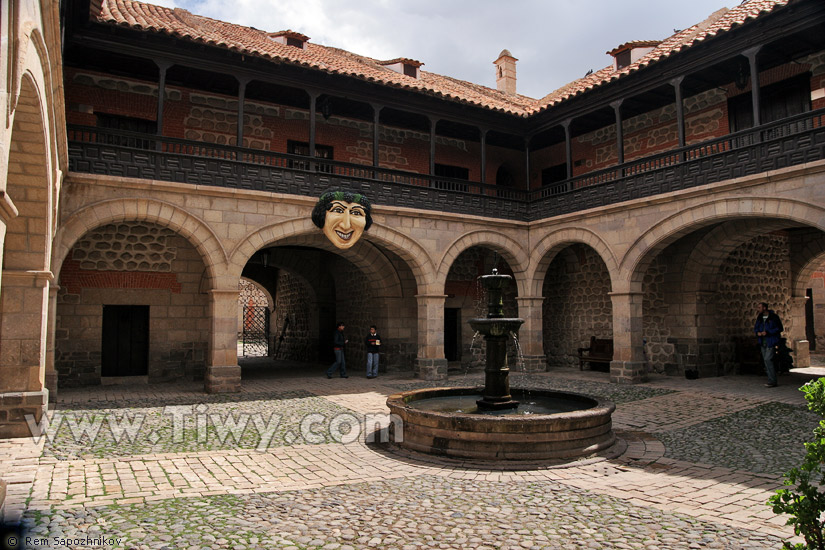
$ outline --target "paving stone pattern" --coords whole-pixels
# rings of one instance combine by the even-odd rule
[[[796,375],[782,377],[780,388],[765,389],[759,377],[733,377],[695,381],[659,376],[644,385],[611,385],[603,373],[565,369],[533,375],[514,374],[512,384],[606,396],[618,403],[614,423],[623,451],[568,462],[493,464],[418,455],[383,444],[365,444],[363,431],[350,441],[348,427],[329,424],[337,416],[360,422],[367,415],[385,411],[386,396],[401,390],[435,385],[393,374],[373,380],[358,378],[326,380],[321,366],[313,376],[249,376],[238,395],[206,396],[197,383],[86,388],[61,391],[59,409],[103,416],[147,414],[145,430],[164,432],[159,444],[116,442],[109,436],[75,444],[64,431],[38,444],[25,440],[0,441],[0,463],[9,469],[1,475],[10,482],[5,521],[22,523],[26,535],[47,541],[29,548],[109,548],[114,537],[118,548],[155,550],[252,549],[262,548],[412,550],[422,548],[465,549],[777,549],[793,532],[764,503],[781,484],[781,473],[802,457],[802,445],[816,421],[796,388],[808,378]],[[238,444],[215,442],[215,425],[204,442],[198,442],[197,420],[189,419],[182,441],[174,442],[161,410],[170,405],[219,415],[283,416],[271,446],[259,451],[249,433]],[[286,431],[300,431],[300,420],[317,413],[311,432],[319,439],[286,441]],[[480,385],[482,374],[473,372],[437,385]],[[73,545],[55,544],[56,537]]]

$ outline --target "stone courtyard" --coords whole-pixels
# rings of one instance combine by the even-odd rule
[[[266,358],[245,360],[241,394],[204,395],[200,383],[106,386],[61,390],[56,409],[64,421],[37,444],[21,439],[0,441],[0,461],[10,465],[5,514],[7,524],[21,520],[31,548],[208,549],[414,549],[637,548],[649,550],[694,548],[774,549],[794,533],[764,503],[781,484],[782,473],[801,461],[804,442],[818,420],[806,409],[799,386],[824,371],[825,363],[819,355],[816,367],[781,376],[779,388],[764,388],[762,376],[687,379],[654,375],[648,383],[632,386],[612,385],[604,373],[559,368],[540,374],[513,374],[513,386],[558,389],[608,397],[618,405],[613,422],[620,443],[608,452],[576,461],[521,464],[485,464],[412,454],[381,443],[365,443],[364,417],[386,411],[385,398],[396,391],[435,385],[396,372],[368,381],[358,367],[350,364],[349,379],[325,379],[324,366],[272,361]],[[481,372],[453,375],[441,385],[474,385],[482,383]],[[128,428],[127,420],[142,420],[130,435],[111,430],[111,419]],[[172,414],[192,413],[175,428]],[[100,430],[92,440],[88,436],[97,419]]]

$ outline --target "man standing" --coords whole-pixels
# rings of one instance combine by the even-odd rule
[[[754,329],[760,345],[766,373],[768,378],[768,383],[765,384],[766,387],[775,387],[778,385],[777,380],[777,373],[775,363],[776,346],[778,345],[781,333],[784,329],[781,321],[776,313],[768,308],[768,303],[760,303]]]
[[[335,361],[327,371],[326,374],[327,378],[331,379],[334,372],[340,369],[340,378],[349,378],[346,373],[345,350],[345,346],[348,342],[343,333],[345,326],[343,322],[338,322],[337,326],[337,330],[334,334],[333,348],[335,356]]]
[[[376,326],[372,325],[369,330],[369,334],[366,336],[365,343],[367,354],[367,378],[374,378],[378,376],[379,354],[381,342],[380,337],[377,332]]]

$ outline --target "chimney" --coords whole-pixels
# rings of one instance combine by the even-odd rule
[[[497,90],[502,91],[509,95],[516,95],[516,63],[518,60],[505,48],[499,55],[497,59],[494,63],[496,66],[496,78]]]

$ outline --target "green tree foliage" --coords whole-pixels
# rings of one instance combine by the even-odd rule
[[[825,459],[825,377],[804,385],[800,390],[804,392],[809,409],[821,417],[819,424],[814,430],[814,440],[805,444],[806,454],[802,464],[786,473],[784,485],[791,487],[782,489],[769,499],[768,504],[772,506],[774,513],[789,514],[788,525],[793,525],[795,533],[803,537],[806,542],[793,545],[786,541],[783,547],[787,550],[825,550],[825,538],[823,518],[825,511],[825,471],[822,466]]]

